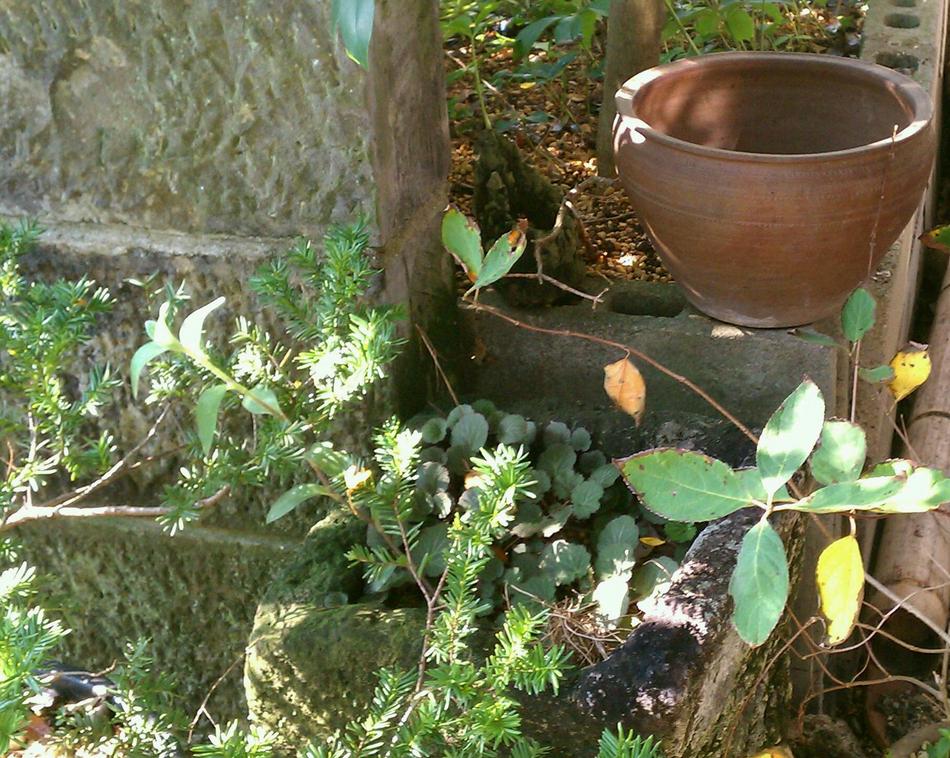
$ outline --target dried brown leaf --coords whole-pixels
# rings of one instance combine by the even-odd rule
[[[641,373],[631,361],[626,358],[604,367],[605,378],[604,383],[605,392],[616,404],[619,408],[634,418],[638,426],[645,410],[646,392],[646,387]]]

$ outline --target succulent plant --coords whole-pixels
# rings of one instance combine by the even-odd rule
[[[480,484],[471,464],[481,450],[503,445],[527,450],[531,464],[531,498],[521,501],[503,539],[494,544],[494,556],[479,581],[482,600],[493,609],[508,604],[549,604],[578,593],[595,604],[603,626],[614,627],[627,615],[630,602],[644,599],[665,586],[685,548],[675,543],[689,542],[695,534],[695,526],[666,521],[651,514],[646,520],[619,476],[619,471],[601,451],[592,448],[592,435],[585,429],[554,420],[541,427],[533,420],[497,409],[493,403],[483,400],[455,407],[448,413],[415,420],[422,442],[415,482],[414,516],[423,521],[412,555],[429,578],[437,578],[445,567],[442,554],[447,542],[447,519],[456,514],[462,518],[477,502]],[[410,581],[408,571],[393,569],[366,585],[369,593],[381,593]],[[380,538],[370,527],[367,539],[370,548],[380,544]]]

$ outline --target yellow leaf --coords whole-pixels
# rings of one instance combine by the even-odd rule
[[[863,597],[865,579],[864,568],[859,546],[854,536],[848,536],[831,543],[821,554],[817,563],[816,578],[819,594],[821,611],[828,621],[827,630],[827,644],[836,645],[848,638],[858,615]]]
[[[639,371],[629,359],[624,359],[604,367],[605,378],[604,383],[604,388],[608,396],[616,403],[619,408],[634,418],[636,424],[639,425],[645,409],[646,387],[642,376]]]
[[[898,402],[910,394],[927,380],[931,371],[931,360],[926,346],[911,342],[905,349],[897,353],[889,364],[894,372],[894,377],[888,386]]]
[[[642,537],[638,540],[643,544],[652,547],[656,547],[665,544],[665,541],[657,537],[649,536],[645,536],[647,537]]]
[[[794,758],[792,752],[787,748],[783,746],[775,746],[755,754],[749,758]]]

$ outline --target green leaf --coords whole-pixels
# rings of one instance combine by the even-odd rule
[[[744,8],[739,5],[732,5],[726,12],[726,25],[733,40],[737,42],[745,42],[755,40],[755,24],[750,14]]]
[[[719,14],[711,8],[703,8],[696,16],[693,21],[694,28],[698,34],[705,38],[709,38],[718,34],[720,21]]]
[[[769,420],[760,437],[756,454],[757,464],[766,493],[770,498],[783,485],[787,483],[806,460],[818,440],[824,421],[825,404],[818,385],[807,379],[787,398]]]
[[[816,570],[816,581],[819,594],[821,611],[828,621],[826,632],[826,640],[828,645],[837,645],[849,637],[856,621],[861,607],[865,581],[864,567],[858,543],[854,536],[847,536],[832,543],[825,548],[819,557]]]
[[[526,245],[526,236],[520,232],[514,232],[504,235],[497,240],[486,255],[480,272],[472,287],[476,288],[486,287],[507,275],[524,252]],[[511,238],[514,234],[517,239],[516,245],[512,249]]]
[[[312,446],[304,455],[305,460],[331,479],[340,475],[351,463],[351,457],[343,452],[336,450],[329,441],[321,441]]]
[[[575,516],[580,519],[585,519],[591,516],[600,508],[601,500],[604,494],[604,490],[597,482],[591,481],[584,481],[573,488],[570,497]]]
[[[608,522],[598,537],[595,570],[599,578],[606,578],[612,576],[628,576],[635,565],[635,553],[638,547],[639,533],[639,528],[634,518],[626,514],[615,518]]]
[[[540,601],[549,603],[554,601],[556,593],[556,585],[552,576],[545,574],[539,574],[523,580],[509,582],[510,587],[509,596],[513,605],[525,604],[529,605],[536,604]]]
[[[856,481],[830,485],[822,488],[797,502],[780,508],[812,513],[837,513],[852,510],[874,510],[899,494],[903,484],[903,480],[895,477],[886,476],[861,479]]]
[[[846,421],[828,421],[823,425],[819,446],[811,456],[810,467],[814,478],[823,485],[854,481],[860,476],[864,466],[866,455],[866,435],[861,427]]]
[[[446,555],[450,545],[448,534],[448,524],[440,523],[422,529],[412,551],[413,559],[417,565],[421,567],[425,576],[432,577],[440,577],[446,566]]]
[[[561,16],[549,16],[533,22],[524,27],[517,36],[514,51],[515,58],[519,59],[528,54],[535,44],[549,27],[560,20]]]
[[[596,468],[590,475],[590,479],[599,483],[605,489],[614,484],[620,475],[620,470],[612,463],[606,463]]]
[[[725,463],[696,452],[670,449],[661,449],[637,454],[621,461],[621,472],[628,486],[640,499],[644,507],[667,519],[691,523],[718,519],[751,504],[746,480]]]
[[[447,432],[447,423],[445,419],[438,417],[434,417],[426,421],[422,426],[420,430],[423,443],[429,445],[433,445],[439,443],[444,439]]]
[[[507,445],[513,445],[522,444],[526,442],[528,434],[528,428],[526,420],[523,416],[510,414],[503,417],[499,424],[497,435],[499,443]]]
[[[220,297],[189,314],[183,321],[179,331],[179,340],[184,347],[195,353],[203,353],[201,345],[203,326],[204,321],[209,314],[224,304],[226,298]]]
[[[538,468],[548,473],[552,480],[565,477],[568,473],[572,472],[577,459],[576,452],[569,444],[558,443],[552,445],[543,451],[538,459]]]
[[[332,21],[334,30],[341,35],[346,51],[350,58],[364,68],[368,67],[369,50],[373,29],[375,9],[375,0],[332,0]]]
[[[676,543],[689,543],[695,538],[697,529],[694,525],[680,522],[669,522],[664,525],[664,533],[668,541]]]
[[[570,445],[571,439],[571,432],[569,428],[564,422],[553,421],[547,424],[543,432],[543,439],[545,447],[551,447],[557,445]]]
[[[571,445],[576,451],[581,452],[587,451],[590,447],[592,443],[592,439],[590,434],[586,429],[578,428],[571,433],[570,442]]]
[[[758,646],[765,642],[781,617],[788,597],[789,579],[787,560],[782,540],[764,517],[746,533],[742,542],[735,570],[731,578],[729,591],[735,602],[733,622],[741,638],[750,646]]]
[[[475,222],[453,207],[446,212],[442,221],[442,243],[463,269],[470,282],[474,283],[481,273],[483,256],[480,230]]]
[[[205,455],[209,454],[212,446],[215,433],[220,405],[228,389],[228,385],[220,384],[205,388],[196,402],[195,415],[198,437]]]
[[[133,398],[137,399],[138,393],[138,388],[141,374],[145,367],[154,359],[167,352],[168,348],[161,345],[155,342],[148,342],[141,346],[134,354],[130,364],[130,379]]]
[[[561,539],[546,546],[541,555],[540,569],[544,573],[552,577],[557,585],[567,585],[586,575],[590,567],[590,553],[581,545],[573,544]]]
[[[266,517],[266,522],[271,523],[281,518],[289,513],[304,502],[315,497],[329,496],[333,493],[322,485],[314,483],[296,485],[279,497],[272,505]]]
[[[895,373],[893,368],[889,365],[882,365],[874,368],[859,368],[858,375],[862,380],[872,384],[879,383],[889,382],[894,379]]]
[[[842,326],[845,338],[851,342],[858,342],[871,328],[875,322],[876,303],[870,293],[865,288],[858,288],[851,294],[842,311]]]
[[[281,413],[276,394],[269,388],[258,385],[250,390],[248,395],[245,395],[242,402],[243,407],[251,413],[257,415],[273,415],[277,416]]]
[[[482,414],[472,413],[464,416],[452,427],[451,438],[451,446],[464,449],[468,455],[474,454],[486,445],[489,432],[489,424]]]
[[[167,349],[173,349],[177,347],[179,343],[170,330],[167,321],[170,305],[167,301],[160,306],[157,319],[153,322],[152,333],[149,335],[154,342]]]

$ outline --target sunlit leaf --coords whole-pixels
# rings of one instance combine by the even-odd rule
[[[462,268],[470,282],[474,283],[478,278],[482,268],[482,260],[483,256],[480,232],[475,222],[453,207],[448,210],[443,217],[441,234],[443,244]]]
[[[242,406],[251,413],[257,415],[269,415],[280,416],[281,412],[276,394],[270,388],[259,386],[251,389],[249,394],[243,397]]]
[[[693,451],[663,449],[640,453],[618,462],[625,481],[647,509],[670,520],[685,522],[699,522],[717,519],[749,505],[752,501],[746,480],[725,463]]]
[[[476,288],[486,287],[507,275],[524,252],[526,244],[526,237],[524,232],[519,229],[499,238],[485,256],[480,273],[473,285]]]
[[[171,332],[167,322],[170,306],[167,302],[160,305],[158,316],[154,322],[151,337],[154,342],[168,349],[177,347],[178,341]]]
[[[827,643],[831,645],[839,644],[849,637],[860,610],[865,581],[864,567],[858,543],[854,536],[846,536],[828,545],[819,556],[816,572],[816,581],[819,594],[821,611],[827,620]]]
[[[828,421],[823,424],[819,445],[811,457],[810,466],[812,474],[819,483],[826,485],[857,480],[863,469],[867,452],[865,431],[860,427],[847,421]]]
[[[184,347],[196,353],[202,352],[201,342],[204,321],[209,314],[225,303],[225,297],[219,297],[213,301],[189,314],[183,321],[179,331],[179,340]]]
[[[792,477],[805,461],[817,442],[823,425],[825,405],[820,390],[814,382],[806,380],[787,398],[769,420],[760,437],[756,454],[757,464],[766,493],[771,496]]]
[[[726,25],[733,40],[737,42],[747,42],[755,39],[755,25],[752,17],[747,10],[740,5],[736,4],[729,7],[725,15]]]
[[[322,485],[314,483],[296,485],[279,497],[272,505],[266,517],[266,522],[271,523],[288,514],[304,502],[313,498],[321,496],[329,496],[333,493]]]

